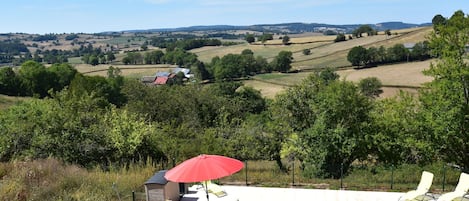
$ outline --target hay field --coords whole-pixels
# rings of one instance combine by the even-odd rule
[[[290,38],[290,43],[295,44],[313,43],[318,42],[333,42],[336,37],[335,35],[331,35],[327,36],[323,35],[312,35],[314,36],[310,36]],[[269,45],[282,45],[282,39],[275,39],[273,40],[269,40],[264,43],[264,44]],[[262,45],[262,42],[258,41],[252,44],[261,45]]]
[[[389,40],[389,38],[395,37],[397,36],[393,36],[389,37],[384,35],[376,35],[378,36],[366,37],[358,38],[341,42],[330,44],[311,49],[311,55],[304,55],[300,52],[295,53],[293,54],[294,60],[293,67],[300,69],[306,69],[328,67],[338,67],[350,65],[346,58],[349,50],[356,46],[364,46],[377,43],[382,41]]]
[[[385,65],[377,67],[357,70],[355,69],[340,70],[336,72],[344,79],[351,81],[357,82],[362,79],[368,77],[376,77],[381,81],[383,85],[394,85],[399,86],[420,87],[423,83],[432,81],[433,78],[423,75],[422,71],[430,67],[431,62],[434,62],[434,60],[426,60],[428,61],[416,62],[412,62],[399,64],[389,65]]]
[[[391,47],[391,46],[396,44],[413,43],[421,42],[426,40],[426,37],[430,35],[434,28],[430,27],[419,27],[421,28],[416,28],[410,29],[406,32],[398,32],[401,34],[396,37],[391,38],[388,40],[383,41],[366,46],[368,48],[373,46],[374,47],[384,46],[385,47]]]
[[[383,87],[383,93],[380,97],[382,98],[395,96],[401,90],[408,91],[412,93],[418,93],[416,88],[420,87],[423,83],[432,81],[432,77],[430,77],[423,75],[422,71],[429,68],[430,64],[435,60],[428,60],[428,61],[404,63],[400,64],[377,66],[379,67],[356,70],[354,69],[340,70],[336,72],[340,75],[340,79],[356,82],[368,77],[377,77],[385,87]],[[310,74],[310,72],[300,72],[302,73],[281,74],[284,76],[275,76],[261,75],[255,76],[253,80],[244,81],[245,85],[250,86],[261,91],[262,95],[267,98],[274,98],[276,94],[283,92],[290,86],[298,84]]]

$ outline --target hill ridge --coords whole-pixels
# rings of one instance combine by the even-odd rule
[[[239,30],[256,31],[263,32],[267,31],[277,33],[293,33],[310,32],[322,30],[334,30],[346,33],[348,33],[363,25],[368,25],[377,30],[381,31],[389,29],[393,30],[398,29],[403,29],[417,27],[428,26],[432,23],[425,23],[419,24],[407,23],[399,21],[391,21],[387,22],[383,22],[375,24],[350,24],[338,25],[322,23],[311,23],[293,22],[289,23],[267,24],[243,25],[201,25],[184,27],[172,28],[139,29],[137,30],[125,30],[121,32],[131,32],[135,33],[142,32],[172,32],[183,31],[187,32],[204,31],[222,31]]]

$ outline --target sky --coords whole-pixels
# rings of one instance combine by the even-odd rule
[[[337,24],[373,24],[392,21],[399,21],[418,24],[430,22],[437,13],[449,18],[457,9],[469,14],[469,2],[465,0],[318,0],[0,0],[1,10],[0,33],[36,33],[40,34],[51,33],[96,33],[108,31],[141,30],[159,28],[172,28],[203,25],[243,25],[289,23],[293,22]]]

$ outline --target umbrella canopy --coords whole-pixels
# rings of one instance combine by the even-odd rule
[[[184,183],[197,182],[216,179],[223,177],[228,176],[237,172],[242,169],[244,165],[241,161],[231,158],[223,156],[215,155],[207,155],[203,154],[187,160],[178,165],[165,173],[165,179],[175,182],[182,182]]]

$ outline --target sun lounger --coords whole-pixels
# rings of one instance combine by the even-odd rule
[[[222,197],[227,195],[227,194],[222,187],[214,183],[213,183],[209,180],[207,181],[201,182],[204,189],[210,193],[214,194],[215,195],[218,197]]]
[[[458,183],[454,191],[446,193],[440,196],[437,201],[451,201],[456,199],[457,201],[462,200],[467,200],[468,196],[467,193],[469,189],[469,174],[463,173],[461,173]]]
[[[434,175],[431,173],[423,170],[420,182],[416,190],[413,190],[406,193],[401,197],[400,196],[399,201],[415,201],[428,199],[433,198],[432,194],[429,193],[429,190],[432,184],[433,179]]]

